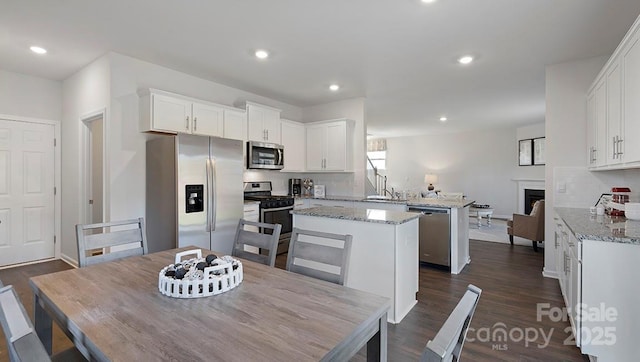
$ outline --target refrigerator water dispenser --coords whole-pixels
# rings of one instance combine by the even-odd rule
[[[201,212],[205,211],[204,210],[203,195],[204,185],[200,184],[196,185],[185,185],[185,213]]]

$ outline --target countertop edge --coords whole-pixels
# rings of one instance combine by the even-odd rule
[[[640,245],[640,236],[620,236],[612,235],[612,230],[606,229],[607,225],[612,225],[616,223],[624,223],[626,227],[627,223],[633,226],[637,226],[637,229],[640,233],[640,221],[634,221],[628,220],[623,217],[612,217],[608,215],[594,215],[590,214],[588,209],[561,207],[555,207],[554,210],[563,221],[569,230],[580,242],[588,240],[635,245]],[[597,230],[584,230],[592,226]],[[579,225],[578,222],[584,222],[584,225]]]
[[[351,221],[392,225],[401,225],[420,217],[420,214],[401,211],[395,211],[376,209],[350,208],[325,206],[294,210],[290,211],[292,215],[319,217]],[[370,218],[365,214],[369,211],[378,211],[396,218],[395,220],[385,220],[373,218]],[[364,213],[364,215],[359,215],[360,213]]]

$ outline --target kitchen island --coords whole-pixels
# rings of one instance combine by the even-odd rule
[[[349,234],[353,236],[352,246],[345,286],[391,298],[391,307],[388,314],[388,322],[399,323],[413,307],[417,303],[416,294],[418,290],[418,214],[399,211],[345,207],[322,206],[292,211],[293,227],[302,229],[343,234]]]
[[[300,210],[311,207],[330,206],[346,208],[369,209],[380,209],[403,212],[411,208],[417,208],[421,207],[447,209],[450,216],[450,270],[452,274],[459,274],[470,261],[469,244],[469,206],[474,203],[474,200],[455,198],[416,198],[404,200],[400,199],[374,199],[356,196],[327,196],[322,198],[310,197],[300,197],[296,198],[295,210]]]

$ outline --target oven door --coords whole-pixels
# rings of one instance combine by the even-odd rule
[[[282,225],[279,243],[278,245],[277,254],[286,253],[288,250],[290,237],[292,230],[292,216],[289,212],[293,210],[293,206],[286,206],[288,207],[265,209],[261,209],[260,214],[260,221],[265,223],[276,224],[280,224]],[[265,230],[265,233],[271,234],[272,230]]]

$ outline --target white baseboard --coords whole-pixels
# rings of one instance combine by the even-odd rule
[[[65,254],[61,253],[61,260],[74,267],[74,268],[78,268],[78,262],[74,259]]]
[[[4,266],[0,266],[0,270],[14,268],[24,266],[46,262],[52,261],[56,259],[54,258],[46,258],[48,259],[43,259],[32,261],[21,263],[8,265]]]
[[[543,268],[542,276],[549,278],[558,279],[558,275],[556,271],[555,270],[551,271],[549,271],[545,268]]]

